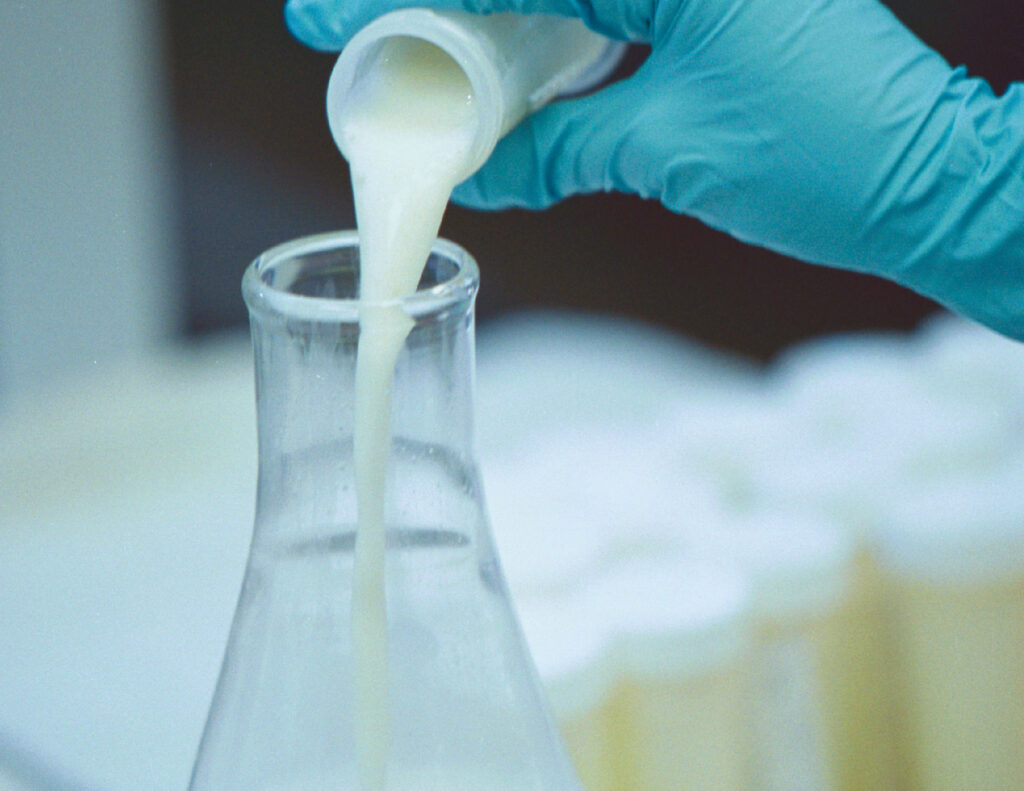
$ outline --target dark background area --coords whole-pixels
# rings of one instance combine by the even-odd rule
[[[476,255],[482,270],[480,321],[509,309],[543,306],[595,310],[637,317],[681,332],[714,346],[764,360],[794,341],[837,331],[910,328],[938,308],[928,300],[877,278],[807,265],[740,242],[652,203],[626,194],[576,197],[544,212],[481,213],[450,207],[441,231]],[[289,36],[282,17],[283,0],[167,0],[164,5],[167,55],[172,92],[179,217],[185,271],[187,332],[197,334],[245,322],[238,286],[243,269],[261,250],[296,236],[355,225],[347,169],[330,138],[323,110],[324,89],[335,56],[306,49]],[[989,80],[998,93],[1020,76],[1024,57],[1024,4],[1017,0],[917,0],[892,0],[888,5],[910,28],[953,63]]]

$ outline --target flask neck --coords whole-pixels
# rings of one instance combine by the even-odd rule
[[[358,287],[358,250],[355,234],[337,234],[290,243],[265,253],[247,272],[244,289],[249,308],[255,360],[259,448],[259,479],[255,542],[308,540],[357,523],[353,449],[356,415],[356,365],[359,342],[399,346],[392,382],[391,451],[393,474],[402,474],[402,459],[429,457],[473,478],[473,305],[477,273],[471,259],[452,245],[450,255],[432,255],[417,295],[386,303],[362,304],[355,298]],[[451,505],[440,491],[436,497],[388,497],[388,520],[424,525],[442,520]],[[375,311],[378,319],[360,329],[360,318]]]

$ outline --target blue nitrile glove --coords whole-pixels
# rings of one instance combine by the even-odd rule
[[[578,15],[594,29],[617,38],[650,42],[653,54],[633,77],[582,99],[558,103],[529,118],[501,142],[484,169],[456,190],[455,200],[474,207],[545,207],[573,193],[619,190],[657,198],[670,209],[692,215],[739,238],[808,261],[877,274],[910,287],[1011,336],[1024,339],[1024,85],[1018,83],[997,99],[986,83],[951,67],[874,0],[290,0],[285,13],[292,32],[313,47],[338,50],[366,22],[392,8],[415,5],[483,12],[508,10]]]

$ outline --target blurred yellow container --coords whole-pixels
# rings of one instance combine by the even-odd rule
[[[880,681],[882,659],[866,592],[861,586],[855,540],[823,520],[784,511],[767,511],[734,518],[704,539],[706,551],[733,561],[750,576],[755,630],[749,715],[752,724],[757,787],[766,791],[820,791],[887,788],[885,766],[879,773],[872,740],[883,730],[885,702]]]
[[[611,708],[611,717],[617,742],[617,790],[629,791],[741,791],[754,788],[749,761],[749,740],[744,712],[748,699],[744,669],[738,658],[717,672],[668,674],[660,678],[633,678],[620,685]]]
[[[591,604],[599,611],[611,614],[616,625],[612,657],[618,669],[618,679],[610,710],[614,748],[616,787],[622,791],[745,791],[752,788],[746,710],[748,701],[746,667],[750,639],[748,618],[749,592],[743,577],[735,573],[663,557],[655,561],[632,562],[601,581]]]
[[[608,714],[614,681],[608,655],[610,621],[586,605],[578,588],[572,592],[559,595],[523,596],[517,608],[528,643],[546,692],[553,714],[581,781],[587,791],[615,791],[614,762],[615,749]]]
[[[899,711],[907,771],[906,786],[914,791],[1019,791],[1024,788],[1024,461],[1023,457],[994,469],[980,469],[902,496],[878,538],[880,555],[889,581],[893,654],[897,673]]]
[[[814,633],[823,660],[819,670],[823,702],[826,713],[826,741],[838,791],[863,791],[868,788],[911,791],[901,784],[902,766],[894,697],[895,683],[887,636],[885,591],[876,559],[861,547],[854,559],[849,593],[843,606]]]
[[[962,586],[906,581],[896,583],[894,616],[900,677],[900,703],[907,736],[908,787],[922,791],[950,791],[967,788],[1006,791],[1024,790],[1024,573],[1015,579],[994,581],[982,586]]]

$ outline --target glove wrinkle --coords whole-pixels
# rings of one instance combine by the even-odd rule
[[[751,17],[757,18],[756,5],[762,0],[727,0],[721,4],[723,8],[714,8],[704,0],[682,0],[678,2],[667,2],[658,3],[653,34],[653,42],[656,48],[655,55],[662,55],[666,64],[670,61],[679,66],[700,61],[701,57],[716,46],[721,38],[734,35],[743,38],[749,36]],[[756,53],[758,49],[754,41],[750,47],[737,47],[733,55],[742,55],[744,50],[751,54]],[[753,26],[756,31],[763,23],[758,19]]]
[[[579,15],[586,24],[593,29],[612,38],[619,40],[648,43],[651,39],[652,24],[659,0],[578,0],[580,8]]]

